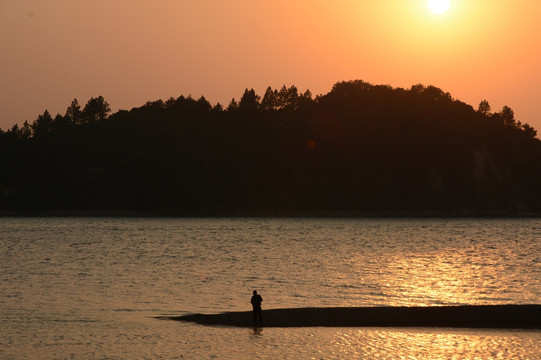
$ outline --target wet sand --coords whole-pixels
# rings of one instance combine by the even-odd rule
[[[426,307],[348,307],[332,308],[292,308],[263,310],[264,325],[257,326],[272,327],[313,327],[317,326],[328,327],[443,327],[466,328],[498,328],[521,329],[541,329],[541,305],[480,305],[478,306],[448,306]],[[231,312],[216,314],[191,314],[175,317],[159,317],[165,319],[215,326],[254,327],[251,310],[241,312]]]

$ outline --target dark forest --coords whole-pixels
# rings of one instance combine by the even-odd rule
[[[121,110],[113,114],[104,97],[91,98],[83,107],[75,99],[63,115],[52,116],[47,110],[33,122],[0,131],[0,215],[71,215],[274,216],[521,216],[541,214],[541,143],[532,127],[517,120],[508,106],[495,113],[484,99],[476,109],[434,86],[415,85],[408,89],[372,84],[357,80],[337,83],[328,94],[313,97],[309,91],[302,93],[294,86],[277,89],[268,88],[262,96],[247,88],[238,101],[234,99],[226,106],[212,105],[204,98],[181,97],[150,102],[129,111]]]

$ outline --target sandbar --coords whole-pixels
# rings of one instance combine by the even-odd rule
[[[541,329],[541,305],[467,305],[463,306],[396,307],[338,307],[263,309],[264,324],[257,324],[258,327],[376,327],[443,327],[464,328]],[[255,327],[251,310],[239,312],[228,312],[216,314],[203,314],[197,313],[171,317],[163,316],[159,318],[211,326]]]

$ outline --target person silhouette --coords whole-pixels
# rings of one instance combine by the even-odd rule
[[[251,299],[251,303],[253,307],[253,319],[254,323],[258,323],[258,318],[262,324],[263,322],[261,304],[263,300],[261,296],[259,294],[258,295],[256,290],[253,290],[253,295]]]

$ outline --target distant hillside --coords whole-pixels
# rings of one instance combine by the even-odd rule
[[[262,97],[247,89],[238,102],[233,99],[227,107],[212,105],[204,98],[181,97],[150,102],[141,107],[110,114],[109,106],[103,97],[92,98],[83,108],[75,99],[63,115],[52,116],[46,111],[33,123],[0,132],[0,170],[0,213],[146,214],[191,216],[226,215],[518,215],[541,213],[541,144],[533,128],[516,120],[510,107],[493,113],[485,100],[475,109],[433,86],[416,85],[407,90],[357,81],[336,83],[328,94],[313,98],[309,91],[300,94],[295,86],[278,90],[269,88]]]

